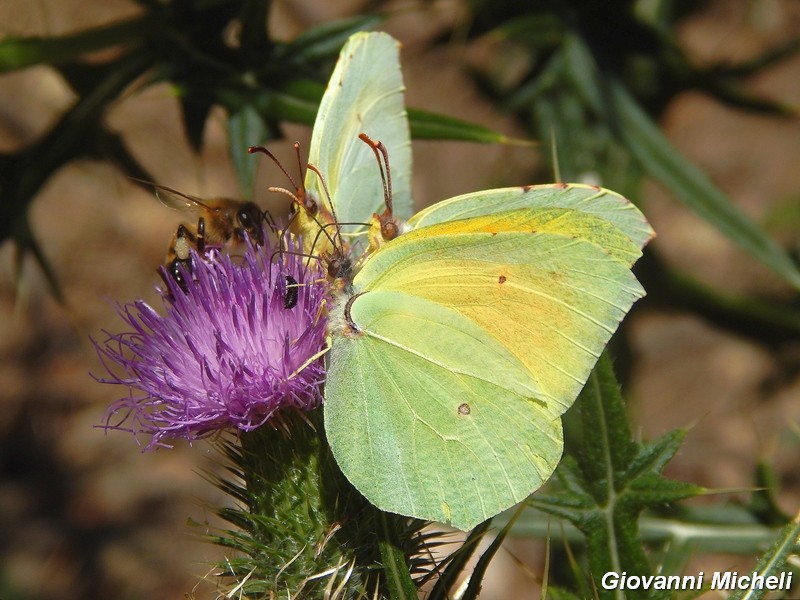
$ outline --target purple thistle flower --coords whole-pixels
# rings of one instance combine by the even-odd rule
[[[326,318],[322,303],[326,296],[327,284],[318,265],[290,251],[271,259],[268,244],[257,248],[248,243],[242,260],[217,254],[207,261],[193,254],[193,270],[185,273],[186,293],[171,276],[164,277],[168,288],[163,291],[166,313],[164,317],[142,300],[117,307],[119,314],[134,331],[109,335],[104,344],[94,343],[109,377],[97,381],[128,386],[129,394],[113,403],[105,416],[105,428],[153,435],[146,449],[169,445],[162,440],[181,437],[192,440],[230,426],[247,431],[261,426],[282,408],[313,409],[321,403],[320,387],[326,377],[323,358],[314,359],[325,346]]]

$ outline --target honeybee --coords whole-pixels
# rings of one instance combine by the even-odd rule
[[[192,268],[190,251],[193,247],[201,256],[208,249],[232,249],[245,242],[245,234],[258,245],[264,245],[262,222],[266,215],[254,202],[225,198],[201,199],[175,190],[168,187],[150,183],[155,188],[157,196],[162,203],[169,207],[197,214],[198,218],[196,228],[186,224],[180,224],[171,240],[164,264],[166,270],[185,292],[186,282],[180,267],[189,272]]]

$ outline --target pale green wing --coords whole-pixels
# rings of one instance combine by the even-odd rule
[[[423,237],[483,231],[489,233],[496,233],[516,231],[539,233],[555,233],[590,242],[629,266],[634,264],[642,255],[641,249],[633,240],[610,221],[580,210],[549,207],[545,206],[490,213],[479,217],[443,222],[406,232],[404,242]],[[371,267],[376,273],[381,269],[388,269],[391,265],[387,262],[392,254],[388,254]]]
[[[530,230],[521,214],[517,231],[510,215],[501,230],[497,215],[448,223],[403,235],[375,252],[354,280],[355,295],[342,309],[343,332],[334,337],[325,396],[326,429],[336,460],[350,481],[378,508],[417,517],[449,520],[455,527],[468,528],[525,497],[546,479],[563,449],[558,418],[575,400],[604,346],[634,301],[644,293],[626,265],[596,244],[569,234]],[[482,416],[471,429],[473,414]]]
[[[330,194],[336,219],[341,223],[365,223],[363,227],[348,227],[347,231],[365,231],[374,212],[383,213],[384,195],[378,164],[371,148],[357,137],[361,132],[384,144],[389,153],[395,214],[406,219],[412,212],[411,187],[411,149],[409,128],[404,103],[404,85],[400,68],[399,43],[386,33],[355,33],[344,46],[321,102],[312,134],[308,162],[316,166],[324,177]],[[319,203],[328,204],[319,177],[309,169],[305,178],[305,186]]]
[[[415,229],[443,222],[480,216],[517,209],[540,208],[564,208],[582,211],[613,223],[641,249],[653,235],[653,230],[640,211],[628,200],[612,191],[594,186],[579,184],[547,184],[540,185],[490,190],[467,194],[442,201],[419,212],[410,219],[407,225]]]
[[[628,267],[595,244],[576,238],[572,232],[559,233],[512,229],[512,221],[505,224],[506,232],[499,232],[495,215],[443,224],[401,236],[374,254],[354,279],[354,291],[387,290],[403,291],[454,309],[471,320],[508,349],[529,369],[545,397],[567,408],[578,394],[605,345],[634,301],[643,296],[644,291]],[[525,223],[524,211],[519,211],[519,222]],[[486,231],[480,231],[480,223],[485,223]]]
[[[338,465],[346,476],[368,500],[383,510],[446,523],[465,531],[526,497],[548,479],[561,457],[563,445],[560,419],[549,404],[539,399],[535,383],[514,357],[481,329],[451,309],[403,293],[376,291],[359,296],[350,307],[350,315],[363,331],[362,335],[337,337],[331,351],[324,405],[326,433]]]

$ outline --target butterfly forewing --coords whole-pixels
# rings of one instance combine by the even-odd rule
[[[329,202],[320,177],[310,169],[306,174],[305,188],[321,206],[319,221],[322,225],[335,219],[349,233],[365,233],[373,213],[382,212],[384,204],[383,188],[373,149],[357,138],[361,132],[380,142],[387,148],[391,163],[394,211],[400,218],[409,218],[412,210],[410,178],[411,174],[411,142],[404,102],[404,85],[400,66],[398,42],[385,33],[355,33],[343,48],[319,108],[312,135],[308,162],[316,167],[324,177],[330,197]],[[304,232],[306,242],[312,238],[320,223],[310,222]]]
[[[601,219],[618,228],[637,248],[641,249],[653,235],[653,230],[640,211],[625,198],[609,190],[582,184],[547,184],[541,185],[499,189],[470,193],[440,202],[419,212],[409,220],[408,225],[414,229],[452,221],[484,216],[489,214],[519,210],[558,208],[575,210]]]

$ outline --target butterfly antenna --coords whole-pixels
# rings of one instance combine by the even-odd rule
[[[298,196],[299,194],[303,199],[304,205],[309,212],[311,212],[310,207],[307,203],[307,196],[306,191],[304,186],[303,175],[303,170],[301,158],[300,153],[300,144],[296,141],[293,145],[295,151],[298,169],[298,171],[301,175],[301,183],[299,187],[295,186],[299,192]],[[314,203],[314,211],[312,212],[316,212],[316,203]]]
[[[376,142],[364,133],[360,133],[358,137],[372,149],[378,163],[382,181],[383,182],[385,209],[383,213],[378,217],[380,225],[381,236],[387,241],[394,239],[399,234],[399,227],[393,215],[392,197],[391,174],[388,155],[388,151],[381,141]]]
[[[252,146],[248,148],[248,154],[261,153],[267,155],[279,168],[284,174],[290,182],[295,191],[293,192],[285,188],[278,186],[269,186],[267,191],[281,193],[290,197],[295,205],[306,212],[314,218],[317,211],[316,203],[306,193],[305,188],[302,182],[302,166],[300,156],[300,146],[298,142],[294,142],[294,147],[297,159],[298,167],[298,171],[301,176],[301,184],[299,185],[275,155],[268,149],[262,146]],[[298,213],[296,210],[283,231],[285,233]],[[284,247],[283,232],[280,241],[280,248]]]
[[[320,237],[320,236],[324,234],[334,247],[337,247],[335,241],[324,231],[328,228],[346,226],[355,226],[368,227],[370,223],[356,222],[332,222],[330,223],[319,224],[319,230],[316,235],[312,244],[312,250],[316,245]]]
[[[278,239],[278,249],[270,255],[270,266],[276,256],[280,257],[280,261],[283,262],[283,253],[297,254],[288,250],[288,245],[286,242],[286,236],[291,227],[293,222],[299,214],[299,212],[294,212],[290,217],[284,229],[279,229],[276,224],[274,231],[279,232]],[[271,268],[270,270],[270,279],[271,277]]]
[[[341,229],[333,207],[333,203],[324,177],[320,171],[315,165],[308,163],[307,168],[316,174],[320,180],[322,187],[331,210],[334,223],[336,230],[333,239],[325,230],[327,226],[317,221],[320,228],[320,232],[325,232],[325,234],[328,239],[334,247],[342,247],[344,244],[342,240]],[[319,232],[315,240],[315,244],[319,237]]]
[[[280,161],[271,151],[266,148],[262,146],[250,146],[248,149],[248,153],[252,154],[257,153],[261,153],[267,155],[279,168],[284,174],[291,183],[296,190],[299,189],[294,179],[284,167]]]
[[[388,156],[388,151],[381,141],[376,142],[364,133],[360,133],[358,137],[370,147],[375,155],[380,170],[384,191],[384,200],[389,215],[392,215],[392,194],[391,175]]]

